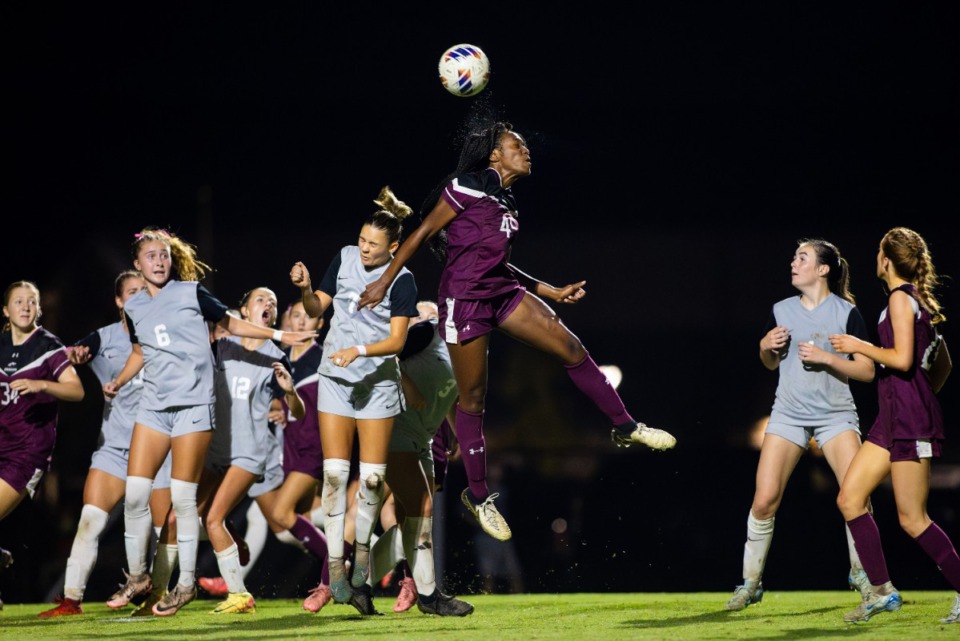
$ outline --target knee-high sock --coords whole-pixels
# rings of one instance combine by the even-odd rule
[[[757,581],[761,580],[772,539],[774,528],[775,517],[762,520],[756,519],[751,510],[748,517],[747,528],[747,540],[744,547],[743,574],[744,580]]]
[[[946,533],[935,523],[931,522],[930,526],[915,539],[928,556],[934,561],[947,581],[955,591],[960,592],[960,557]]]
[[[177,543],[179,551],[179,571],[178,584],[192,589],[195,582],[195,573],[198,549],[199,525],[196,497],[198,484],[176,479],[171,479],[171,499],[177,522]]]
[[[82,600],[87,582],[97,559],[99,539],[106,525],[109,514],[103,510],[91,504],[85,504],[82,509],[80,519],[70,555],[67,561],[65,578],[64,597],[78,601]]]
[[[305,553],[309,553],[309,552],[300,540],[288,530],[283,530],[274,533],[275,538],[282,543],[296,547]]]
[[[371,581],[375,583],[392,570],[405,558],[402,533],[396,524],[386,530],[378,539],[371,549]]]
[[[368,463],[361,461],[359,465],[360,481],[358,489],[357,500],[356,531],[355,542],[364,545],[370,545],[373,530],[377,523],[381,506],[384,498],[386,465]]]
[[[587,355],[581,362],[574,365],[565,365],[568,375],[580,391],[585,394],[610,421],[612,425],[617,426],[635,422],[627,411],[621,398],[591,357]]]
[[[871,514],[867,513],[847,522],[849,529],[854,540],[861,563],[872,585],[877,586],[882,586],[890,581],[889,574],[885,560],[879,531]]]
[[[264,550],[269,532],[269,525],[258,504],[256,501],[252,501],[246,513],[247,526],[244,534],[244,538],[249,549],[250,559],[246,566],[242,566],[242,576],[245,578],[249,573]]]
[[[310,510],[310,518],[314,525],[319,529],[324,530],[325,526],[324,519],[324,513],[323,506],[321,505]]]
[[[288,530],[304,548],[313,556],[321,562],[325,562],[328,554],[328,548],[326,538],[323,532],[314,526],[312,522],[302,515],[297,514],[295,524]]]
[[[124,507],[124,539],[129,574],[136,576],[144,574],[147,570],[147,558],[153,525],[149,505],[149,501],[153,484],[153,479],[142,477],[128,476],[126,483],[126,489]]]
[[[461,408],[458,402],[456,409],[456,420],[455,429],[458,440],[470,491],[477,500],[483,501],[490,495],[486,482],[487,474],[485,443],[483,432],[483,412],[477,413],[467,411]]]
[[[224,550],[215,553],[219,570],[221,575],[224,579],[229,593],[241,593],[246,591],[241,571],[237,544],[235,543]]]
[[[436,589],[436,582],[432,538],[433,517],[411,517],[407,516],[404,520],[402,528],[403,545],[407,561],[410,565],[418,593],[425,596],[430,596]]]
[[[853,537],[849,527],[845,525],[845,530],[848,546],[848,551],[851,567],[853,569],[862,569],[862,564],[858,555]]]
[[[336,558],[344,558],[344,523],[347,500],[347,486],[349,479],[350,461],[343,459],[325,459],[323,463],[324,480],[322,494],[322,499],[324,510],[325,530],[329,556]]]
[[[177,565],[178,557],[178,546],[174,544],[158,543],[151,573],[151,580],[155,589],[165,593],[169,590],[170,580],[174,569]]]

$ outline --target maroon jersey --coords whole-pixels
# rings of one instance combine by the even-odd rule
[[[940,338],[931,322],[931,314],[917,301],[914,307],[914,357],[910,369],[904,372],[884,367],[878,367],[878,416],[872,429],[883,430],[892,440],[944,439],[944,427],[940,404],[933,391],[927,372],[934,359],[940,343]],[[894,345],[893,327],[887,309],[882,312],[878,328],[881,346],[891,349]],[[909,283],[895,289],[909,294],[916,302],[916,288]]]
[[[447,225],[447,255],[439,286],[439,296],[443,299],[482,299],[502,294],[518,287],[519,283],[507,265],[511,247],[519,228],[515,199],[510,189],[503,187],[499,173],[490,167],[479,172],[460,175],[447,185],[441,197],[458,215]]]
[[[318,479],[322,478],[322,465],[323,459],[317,411],[319,368],[322,358],[322,350],[320,344],[314,343],[295,361],[291,358],[292,349],[288,347],[284,350],[290,360],[290,372],[297,392],[305,407],[306,413],[303,419],[297,420],[291,416],[285,398],[281,401],[287,415],[287,425],[283,432],[283,467],[285,474],[295,470]]]
[[[55,381],[70,364],[64,345],[56,336],[40,327],[31,334],[23,344],[14,346],[11,331],[0,333],[0,459],[5,459],[16,453],[22,454],[25,448],[41,455],[45,450],[48,461],[54,445],[58,413],[58,400],[45,392],[20,395],[9,386],[11,382],[20,379]]]

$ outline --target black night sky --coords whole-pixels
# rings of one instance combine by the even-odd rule
[[[757,342],[774,302],[791,295],[789,262],[799,238],[820,236],[837,244],[852,266],[852,289],[871,330],[885,302],[874,268],[878,241],[892,225],[911,226],[926,237],[941,275],[947,337],[960,316],[960,243],[954,230],[960,202],[958,13],[955,3],[873,3],[851,6],[766,3],[638,3],[618,9],[483,5],[460,16],[454,5],[343,9],[319,2],[247,3],[117,4],[112,10],[85,4],[14,3],[3,7],[6,172],[2,282],[33,279],[44,293],[45,325],[68,343],[113,320],[112,281],[128,265],[131,236],[145,225],[163,225],[197,245],[201,257],[218,271],[204,283],[228,305],[253,286],[271,286],[285,305],[297,296],[286,275],[296,259],[320,273],[341,245],[352,243],[381,186],[388,184],[415,209],[457,162],[457,136],[475,109],[499,113],[528,138],[534,174],[515,185],[522,227],[512,257],[522,269],[555,285],[587,279],[587,299],[558,311],[599,363],[617,363],[625,374],[621,394],[635,418],[673,431],[680,443],[670,454],[613,450],[602,416],[578,396],[558,365],[501,335],[493,340],[488,415],[491,460],[503,463],[518,546],[529,569],[525,590],[729,590],[738,582],[744,525],[752,496],[757,453],[745,446],[751,425],[770,411],[777,378],[757,361]],[[2,539],[44,534],[59,556],[46,565],[22,548],[23,564],[42,579],[29,590],[6,575],[0,582],[5,599],[45,600],[70,549],[82,483],[99,427],[94,383],[82,408],[64,408],[52,477],[58,481],[0,525]],[[767,571],[782,589],[844,587],[845,543],[828,466],[811,455],[798,468],[778,518],[778,540]],[[435,68],[444,48],[463,41],[482,47],[492,62],[491,84],[475,98],[456,98],[442,89]],[[960,539],[959,489],[933,490],[930,509],[956,541]],[[435,298],[440,265],[426,251],[410,263],[424,298]],[[903,543],[890,493],[875,498],[879,520],[893,546]],[[877,411],[872,385],[854,385],[865,432]],[[941,395],[951,439],[960,413],[952,380]],[[112,586],[124,557],[101,553],[97,574]],[[472,535],[451,503],[450,549]],[[899,582],[941,588],[939,574],[911,570]],[[461,554],[448,561],[465,591],[473,572]],[[809,532],[834,546],[810,562]],[[887,553],[894,569],[914,563],[913,549]],[[960,448],[950,440],[942,465],[958,465]],[[571,525],[565,538],[550,531],[560,516]],[[677,578],[694,567],[696,585]]]

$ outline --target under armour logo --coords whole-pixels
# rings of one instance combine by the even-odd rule
[[[482,453],[485,451],[483,447],[476,449],[471,448],[467,451],[472,455],[476,455],[474,454]]]

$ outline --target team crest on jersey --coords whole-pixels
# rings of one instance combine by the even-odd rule
[[[501,224],[500,231],[505,232],[508,238],[519,229],[519,223],[510,212],[508,212],[503,214]]]

